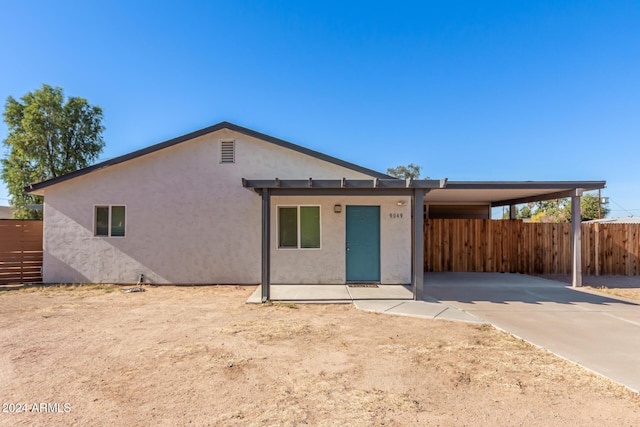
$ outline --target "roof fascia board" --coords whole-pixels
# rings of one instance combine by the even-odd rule
[[[587,191],[588,190],[601,189],[605,187],[607,181],[447,181],[446,189],[469,189],[473,190],[492,189],[554,189],[564,188],[568,189],[583,188]]]

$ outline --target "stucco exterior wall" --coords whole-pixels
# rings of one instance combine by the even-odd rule
[[[175,146],[48,187],[45,191],[43,276],[46,282],[134,283],[141,272],[151,283],[218,283],[255,284],[260,282],[261,238],[261,200],[259,195],[242,187],[240,178],[261,179],[290,179],[303,177],[365,179],[369,176],[229,130],[221,130]],[[94,205],[126,205],[126,237],[94,237]],[[236,162],[232,164],[220,164],[220,141],[235,140]]]
[[[346,205],[380,206],[380,271],[382,284],[411,284],[411,205],[409,196],[358,196],[354,197],[336,196],[305,196],[301,197],[283,196],[273,196],[271,200],[272,219],[271,224],[271,279],[273,284],[341,284],[346,282]],[[319,205],[321,222],[321,249],[278,249],[277,206]],[[335,213],[333,208],[336,203],[342,205],[342,213]],[[406,206],[397,206],[400,200],[406,202]]]

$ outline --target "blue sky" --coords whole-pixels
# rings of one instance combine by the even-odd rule
[[[101,161],[225,120],[381,171],[399,164],[418,163],[428,177],[462,180],[608,180],[603,195],[610,196],[612,216],[640,215],[640,1],[428,1],[406,2],[349,1],[207,1],[11,2],[3,0],[0,18],[1,61],[0,98],[19,97],[46,84],[63,87],[67,96],[81,96],[104,108],[106,145]],[[8,204],[6,190],[0,185],[0,204]],[[6,137],[7,127],[0,124],[0,140]]]

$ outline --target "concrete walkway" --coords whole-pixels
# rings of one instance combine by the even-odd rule
[[[488,322],[533,344],[544,348],[566,359],[622,384],[636,392],[640,391],[640,304],[572,288],[563,283],[519,274],[479,273],[430,273],[425,275],[425,293],[443,303]]]
[[[484,323],[473,315],[466,313],[459,309],[429,298],[424,301],[414,301],[411,287],[399,285],[379,285],[375,287],[352,285],[271,285],[271,300],[278,302],[307,303],[353,303],[355,307],[361,310],[396,315],[477,323]],[[259,285],[249,298],[246,303],[261,303],[261,289]]]

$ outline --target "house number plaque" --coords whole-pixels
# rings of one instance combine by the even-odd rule
[[[403,213],[389,213],[389,217],[393,219],[403,218]]]

